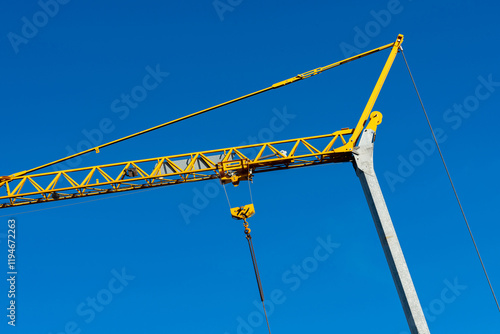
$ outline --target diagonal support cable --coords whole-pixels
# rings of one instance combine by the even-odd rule
[[[461,212],[477,254],[494,299],[497,307],[500,313],[500,306],[496,296],[488,274],[481,256],[479,250],[467,219],[462,205],[455,187],[453,182],[449,170],[447,166],[442,152],[429,118],[418,90],[414,79],[403,51],[402,47],[399,47],[404,60],[420,103],[433,137],[446,172]]]

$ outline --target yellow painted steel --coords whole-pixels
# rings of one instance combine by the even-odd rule
[[[253,204],[249,204],[244,206],[232,208],[230,209],[232,217],[235,219],[241,220],[245,219],[245,220],[251,217],[255,214],[255,209]]]
[[[368,119],[380,92],[398,51],[405,36],[399,34],[396,41],[392,44],[392,48],[388,58],[384,66],[381,74],[378,79],[369,99],[355,129],[352,137],[349,143],[352,145],[351,149],[355,146],[364,127],[365,123]]]
[[[380,112],[376,111],[375,111],[370,114],[370,119],[368,124],[366,127],[366,129],[370,129],[376,132],[376,130],[377,126],[381,124],[382,120],[382,115]]]
[[[11,176],[21,176],[65,161],[91,152],[99,153],[102,148],[130,139],[135,137],[176,123],[199,115],[224,106],[252,97],[270,90],[278,88],[310,77],[316,75],[325,71],[352,61],[392,47],[399,42],[395,42],[380,47],[328,65],[311,70],[274,84],[268,87],[242,96],[225,102],[170,121],[150,128],[112,141],[80,152],[31,169],[13,174],[10,176],[1,176],[0,181],[10,179]],[[398,39],[401,37],[402,42],[402,35],[398,35]]]
[[[222,184],[226,184],[230,182],[235,186],[238,186],[240,181],[244,181],[251,180],[251,175],[250,160],[246,157],[242,159],[227,161],[222,161],[219,165],[219,176]],[[256,159],[260,159],[259,154]],[[226,158],[230,156],[227,154]],[[265,148],[263,147],[261,151]]]
[[[106,194],[213,179],[233,178],[230,182],[236,178],[244,179],[256,173],[329,163],[350,161],[352,154],[347,151],[345,144],[353,133],[353,129],[344,129],[331,134],[220,149],[117,163],[59,171],[12,177],[0,190],[5,193],[0,196],[0,208],[10,207]],[[291,153],[283,154],[284,150]]]
[[[352,149],[358,140],[367,120],[371,118],[367,127],[375,131],[382,118],[380,113],[371,111],[373,107],[403,39],[400,34],[395,42],[323,67],[318,68],[277,83],[269,87],[151,128],[35,168],[7,176],[0,176],[0,208],[10,207],[105,194],[220,178],[222,183],[231,182],[236,185],[241,180],[248,180],[256,173],[329,163],[352,161]],[[95,166],[46,173],[30,174],[38,170],[92,151],[98,152],[102,148],[244,99],[318,74],[332,68],[388,48],[392,48],[381,74],[357,125],[354,129],[346,128],[331,134],[214,150]]]

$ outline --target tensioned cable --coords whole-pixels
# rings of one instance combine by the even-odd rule
[[[249,233],[248,233],[246,238],[248,242],[253,264],[260,295],[261,300],[263,307],[264,313],[269,334],[271,334],[271,332],[267,313],[264,301],[264,297],[263,290],[259,273],[255,254],[253,246],[252,239]]]
[[[250,235],[251,230],[248,223],[245,217],[243,220],[245,229],[245,233],[249,248],[255,275],[258,287],[260,297],[263,307],[263,309],[269,334],[271,334],[271,332],[267,312],[265,304],[264,294],[261,281],[254,249],[251,234]],[[227,200],[230,210],[231,210],[230,200],[228,195],[224,184],[221,185],[224,189]],[[250,197],[252,197],[251,192],[250,184],[251,180],[248,180],[249,185]],[[251,203],[253,204],[253,199],[251,199]]]
[[[264,301],[264,297],[263,290],[258,269],[256,258],[254,250],[252,241],[250,233],[249,235],[248,233],[247,237],[254,267],[254,269],[256,276],[258,286],[261,299],[268,329],[269,333],[270,334],[271,334],[270,326]],[[248,184],[251,204],[255,204],[253,202],[253,198],[252,194],[251,185],[250,174],[249,176]],[[249,172],[250,173],[250,169]]]
[[[250,183],[253,182],[250,178],[249,176],[248,184],[250,197],[251,204],[255,204],[253,202],[253,200],[252,194],[251,187]],[[250,174],[250,171],[249,172]]]
[[[429,118],[418,90],[402,48],[403,47],[399,47],[412,81],[419,100],[436,145],[443,164],[447,174],[449,180],[462,214],[463,218],[465,222],[479,259],[483,270],[487,280],[494,299],[498,309],[500,312],[500,306],[491,283],[481,256],[473,235],[462,205],[455,187],[451,176],[438,142]]]
[[[224,190],[228,204],[230,210],[231,209],[231,205],[230,202],[225,186],[225,184],[222,184],[222,186]]]

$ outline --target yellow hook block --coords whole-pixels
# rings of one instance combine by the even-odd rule
[[[252,217],[255,213],[255,209],[253,204],[249,204],[244,206],[232,208],[230,209],[232,217],[235,219],[240,219],[238,220],[246,219]]]

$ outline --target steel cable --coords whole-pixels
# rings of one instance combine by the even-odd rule
[[[481,256],[479,250],[467,219],[456,189],[452,180],[451,175],[447,166],[442,152],[429,118],[418,90],[414,79],[405,56],[402,47],[399,47],[404,60],[410,76],[417,95],[426,118],[427,122],[432,134],[434,141],[436,145],[444,167],[458,204],[462,215],[475,248],[478,257],[489,286],[497,307],[500,313],[500,306],[496,296],[488,274]]]

